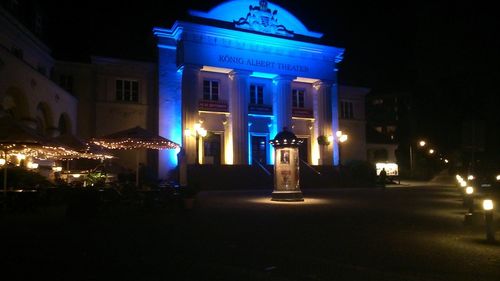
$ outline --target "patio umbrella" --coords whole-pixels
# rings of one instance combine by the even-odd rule
[[[65,147],[61,144],[39,134],[33,129],[22,124],[9,115],[0,116],[0,150],[2,150],[5,158],[4,173],[4,189],[5,195],[7,190],[7,172],[8,156],[14,154],[21,154],[40,159],[51,159],[61,157],[74,156],[79,154],[77,152]]]
[[[55,141],[79,153],[76,157],[69,158],[71,159],[76,158],[99,159],[106,159],[115,157],[109,152],[109,150],[95,144],[91,142],[87,142],[81,139],[74,135],[70,134],[65,134],[54,138]],[[66,157],[62,157],[62,159],[69,159]]]
[[[175,149],[180,147],[178,144],[141,127],[137,126],[138,127],[131,128],[108,135],[92,139],[93,143],[108,149],[120,149],[124,150],[133,149],[137,151],[136,158],[136,185],[139,186],[139,149],[154,149],[158,150],[167,149]]]

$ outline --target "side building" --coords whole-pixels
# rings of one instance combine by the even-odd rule
[[[75,94],[79,99],[77,110],[78,126],[77,134],[84,139],[103,136],[138,126],[157,133],[157,115],[156,64],[151,62],[128,60],[113,58],[92,56],[89,63],[64,62],[57,61],[54,75],[62,81],[69,81],[71,86],[68,90]],[[136,165],[136,161],[143,163],[156,170],[157,162],[157,153],[145,150],[139,151],[116,150],[112,153],[117,156],[120,164],[126,168],[133,170]]]
[[[0,6],[0,105],[2,110],[28,126],[35,129],[42,135],[53,137],[63,134],[74,134],[77,130],[77,110],[78,102],[77,98],[56,83],[53,75],[55,60],[50,54],[50,50],[38,37],[33,31],[29,29],[17,18],[10,12]],[[35,19],[39,14],[32,13]],[[7,6],[17,10],[17,7]]]
[[[339,150],[341,156],[340,163],[344,164],[348,161],[367,161],[367,155],[366,130],[365,99],[366,95],[371,91],[369,88],[340,85],[339,88],[339,129],[343,134],[347,135],[347,141],[339,143]]]

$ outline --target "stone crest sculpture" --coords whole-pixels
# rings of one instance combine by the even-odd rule
[[[245,18],[243,16],[238,20],[234,20],[235,27],[250,30],[266,33],[290,37],[294,37],[294,32],[288,29],[284,26],[278,23],[277,14],[277,10],[272,11],[268,6],[268,1],[264,0],[259,0],[259,6],[249,6],[249,11]]]

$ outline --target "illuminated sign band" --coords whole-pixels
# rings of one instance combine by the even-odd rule
[[[285,63],[266,60],[240,57],[227,55],[219,55],[218,61],[221,63],[231,64],[238,65],[243,65],[257,67],[262,67],[271,70],[281,70],[306,73],[309,72],[309,67],[304,65],[296,64],[289,64]]]
[[[311,118],[313,117],[313,113],[312,109],[296,108],[292,108],[292,116],[295,117]]]
[[[228,112],[228,105],[226,101],[216,101],[206,100],[203,100],[199,101],[199,110],[205,111],[224,112]]]
[[[249,113],[258,114],[271,114],[273,113],[272,108],[272,106],[266,105],[252,105],[252,104],[248,106],[248,109]]]

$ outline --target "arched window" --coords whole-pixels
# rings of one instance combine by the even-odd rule
[[[37,107],[36,120],[37,125],[36,123],[38,133],[42,135],[46,135],[47,133],[47,129],[53,126],[52,121],[52,113],[49,106],[46,103],[40,102]]]
[[[71,134],[72,131],[71,126],[71,121],[69,117],[66,113],[62,113],[64,114],[61,114],[60,119],[59,117],[58,127],[60,134],[60,135]]]
[[[9,87],[5,93],[5,95],[1,101],[1,106],[3,110],[16,119],[20,120],[23,118],[29,118],[30,114],[29,105],[26,96],[23,91],[19,89],[14,87]]]

